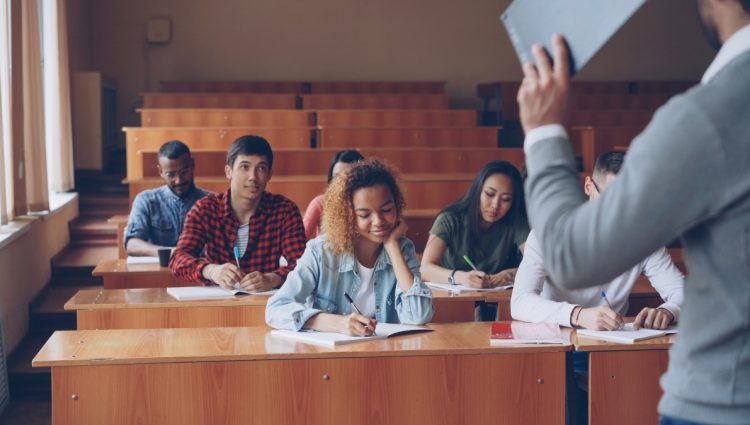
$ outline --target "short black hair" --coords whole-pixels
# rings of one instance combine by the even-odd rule
[[[260,136],[254,135],[244,135],[235,140],[229,148],[227,156],[227,164],[231,169],[238,155],[245,155],[266,156],[269,165],[269,169],[272,169],[273,161],[273,153],[270,145],[266,139]]]
[[[750,0],[739,0],[742,6],[742,7],[746,13],[750,14]]]
[[[333,178],[333,171],[336,164],[340,162],[343,163],[354,163],[365,160],[362,154],[355,150],[343,150],[336,153],[333,157],[329,168],[328,175],[328,183],[330,184]]]
[[[190,157],[190,151],[188,146],[184,143],[178,140],[173,140],[163,144],[160,148],[158,153],[158,157],[163,157],[172,160],[176,159],[186,154]]]
[[[605,178],[609,174],[617,175],[622,167],[624,160],[624,152],[616,151],[612,151],[603,154],[598,157],[594,166],[593,175],[598,178]]]

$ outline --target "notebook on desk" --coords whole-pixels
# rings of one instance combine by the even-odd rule
[[[140,257],[128,256],[126,262],[126,264],[132,265],[139,264],[159,264],[159,259],[158,257],[154,257],[146,256]]]
[[[645,328],[635,331],[632,326],[628,329],[624,328],[619,330],[607,331],[603,331],[584,329],[580,329],[576,330],[577,335],[590,338],[603,340],[627,344],[632,344],[638,341],[664,336],[668,334],[665,330],[643,329]]]
[[[425,282],[425,284],[429,287],[449,292],[458,293],[480,291],[501,291],[511,289],[513,288],[513,284],[504,285],[491,288],[473,288],[458,284],[452,285],[447,283]]]
[[[274,289],[267,291],[248,291],[240,289],[230,290],[217,286],[189,286],[187,287],[171,287],[167,288],[167,293],[179,301],[198,300],[206,300],[231,298],[238,295],[274,295],[279,289]]]
[[[400,324],[384,323],[378,323],[376,328],[375,335],[362,337],[358,336],[352,336],[339,333],[329,332],[323,332],[308,330],[297,331],[287,330],[273,330],[270,334],[275,336],[307,343],[324,346],[331,348],[341,345],[374,340],[385,339],[393,336],[411,333],[432,331],[432,329],[422,326]]]
[[[568,342],[562,335],[559,325],[555,323],[544,322],[540,323],[514,322],[496,322],[492,324],[491,331],[490,341],[492,345],[534,344],[563,344]]]

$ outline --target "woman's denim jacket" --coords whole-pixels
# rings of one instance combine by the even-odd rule
[[[352,254],[334,254],[326,246],[326,235],[321,235],[307,243],[306,250],[293,271],[288,274],[286,281],[277,293],[269,299],[266,311],[266,322],[271,326],[278,329],[300,330],[310,318],[321,312],[348,315],[354,310],[344,296],[345,292],[353,297],[359,290],[361,283],[358,275],[356,257]],[[422,282],[414,246],[408,238],[402,237],[399,242],[404,257],[414,276],[413,286],[405,293],[398,285],[391,261],[384,248],[376,260],[373,278],[376,307],[375,319],[379,322],[391,323],[422,324],[429,322],[434,313],[430,289]]]

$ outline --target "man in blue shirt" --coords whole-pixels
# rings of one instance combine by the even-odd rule
[[[184,223],[185,216],[195,203],[209,193],[194,185],[194,160],[187,145],[179,141],[170,141],[161,146],[158,156],[158,170],[166,184],[158,188],[141,192],[135,198],[124,237],[125,248],[129,256],[157,256],[159,247],[175,247]]]

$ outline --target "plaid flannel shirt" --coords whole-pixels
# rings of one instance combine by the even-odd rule
[[[202,277],[202,269],[209,264],[235,263],[233,249],[241,223],[234,216],[230,201],[231,197],[229,189],[227,192],[206,196],[195,204],[186,217],[183,229],[170,262],[171,271],[176,276],[195,281],[213,284]],[[293,269],[304,251],[306,239],[301,215],[296,205],[284,196],[264,192],[256,211],[249,221],[249,237],[247,249],[240,259],[241,268],[245,274],[256,270],[264,273],[275,272],[283,278]],[[282,255],[289,265],[281,267],[279,262]]]

